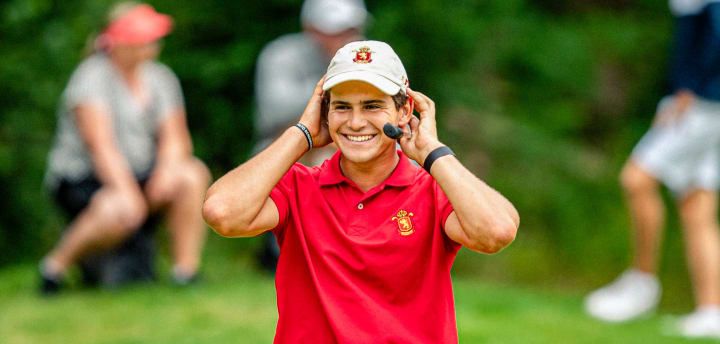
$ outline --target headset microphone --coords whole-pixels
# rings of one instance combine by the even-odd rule
[[[403,131],[397,126],[395,126],[390,123],[386,123],[383,127],[383,133],[387,136],[391,138],[396,140],[400,139],[403,135]]]
[[[383,127],[383,131],[385,135],[393,139],[398,140],[404,135],[403,130],[397,126],[394,125],[388,122]],[[414,100],[412,97],[408,97],[408,101],[410,104],[412,110]],[[403,115],[406,113],[403,109]]]

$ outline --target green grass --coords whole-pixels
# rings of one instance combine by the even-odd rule
[[[207,259],[203,283],[186,289],[173,287],[164,279],[154,284],[139,285],[118,290],[90,290],[74,287],[55,299],[45,299],[37,296],[34,266],[20,266],[0,270],[0,344],[30,343],[271,343],[273,336],[276,314],[273,279],[254,270],[247,256],[227,258],[216,254]],[[701,343],[705,341],[686,341],[661,335],[663,316],[656,316],[622,325],[613,325],[597,322],[584,315],[581,308],[582,291],[566,293],[499,284],[461,276],[454,279],[460,342],[468,343]]]

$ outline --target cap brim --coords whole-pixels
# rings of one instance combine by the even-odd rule
[[[147,22],[142,28],[138,28],[138,36],[142,37],[146,42],[152,42],[162,38],[168,35],[172,31],[173,21],[169,16],[161,14],[155,14],[154,16],[146,18]]]
[[[326,91],[342,83],[349,81],[360,81],[365,82],[377,88],[384,93],[392,96],[398,93],[401,89],[401,87],[383,76],[366,71],[351,71],[332,76],[325,80],[323,86],[323,90]]]
[[[113,44],[144,44],[153,42],[169,34],[172,30],[173,22],[171,17],[167,15],[155,12],[153,8],[148,5],[138,5],[133,10],[111,23],[106,30],[105,33]]]

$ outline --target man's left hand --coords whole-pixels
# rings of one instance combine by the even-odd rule
[[[399,127],[403,130],[404,134],[400,140],[400,144],[403,151],[409,158],[414,160],[422,165],[425,159],[431,151],[444,145],[438,139],[437,134],[435,114],[435,103],[428,97],[420,92],[414,91],[409,88],[407,90],[409,96],[413,98],[416,111],[419,113],[419,118],[412,115],[408,124]]]

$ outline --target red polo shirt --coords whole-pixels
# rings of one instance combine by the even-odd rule
[[[280,223],[273,231],[278,239],[281,249],[276,275],[277,300],[279,316],[274,343],[454,343],[458,342],[450,270],[460,245],[448,238],[443,229],[445,221],[453,210],[446,196],[434,179],[423,170],[413,165],[405,155],[399,152],[400,162],[388,179],[365,193],[341,173],[339,152],[319,167],[306,167],[296,163],[270,193],[280,213]]]

